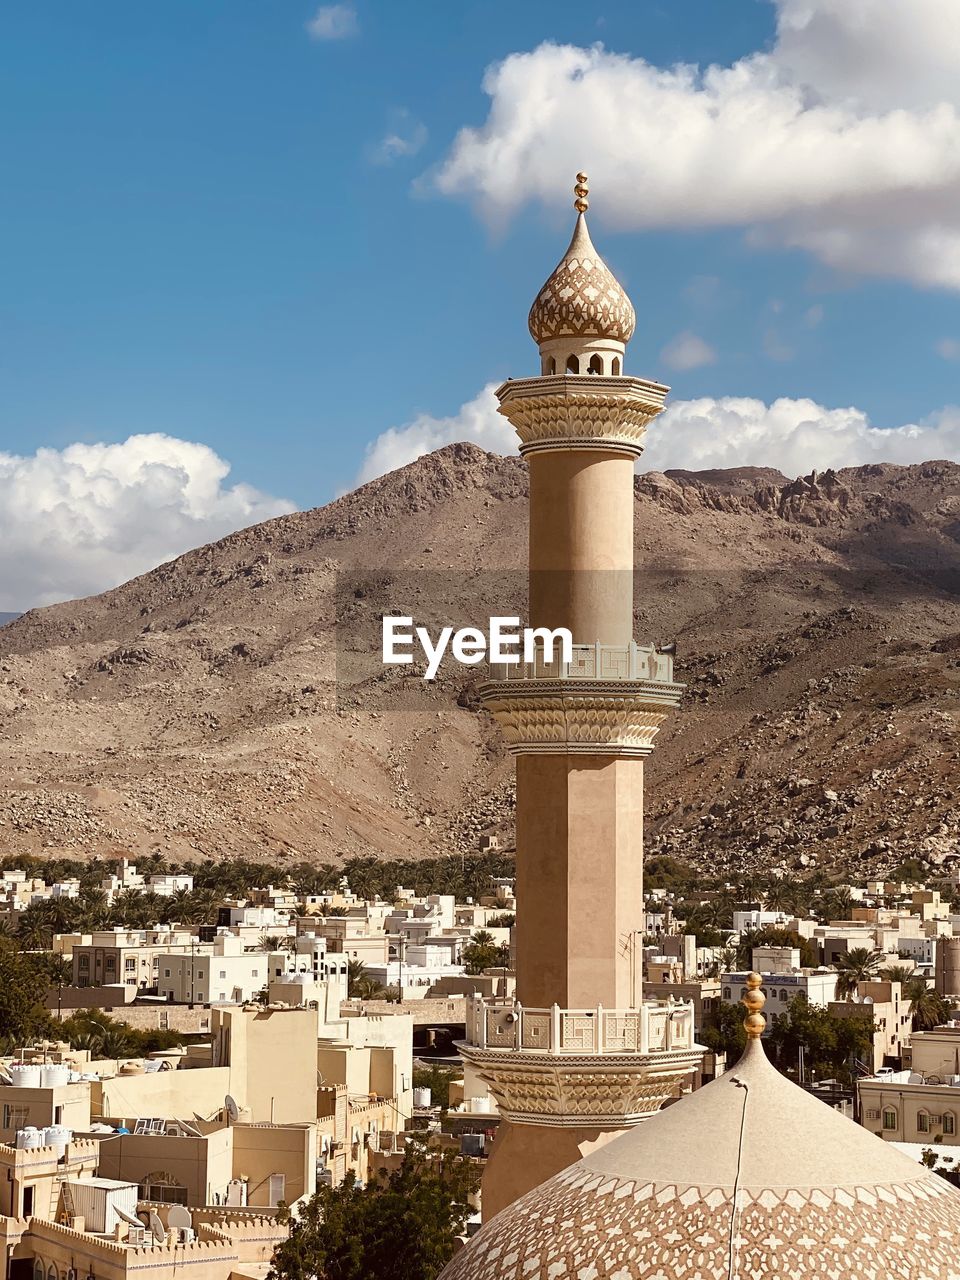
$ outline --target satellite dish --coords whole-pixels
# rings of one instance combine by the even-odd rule
[[[235,1123],[239,1120],[240,1112],[239,1106],[231,1094],[225,1096],[224,1104],[229,1118],[231,1122]]]
[[[163,1245],[166,1241],[166,1231],[161,1220],[155,1211],[150,1211],[149,1218],[150,1227],[155,1243]]]
[[[182,1120],[178,1122],[180,1126],[188,1136],[198,1137],[198,1138],[203,1136],[200,1130],[194,1125]]]
[[[180,1204],[174,1204],[170,1206],[168,1214],[168,1223],[171,1229],[182,1230],[192,1229],[193,1224],[191,1212],[184,1206]]]
[[[0,1068],[0,1082],[6,1085],[12,1085],[14,1080],[7,1074],[6,1069]]]
[[[140,1227],[144,1225],[141,1219],[130,1215],[117,1205],[114,1206],[115,1211],[122,1221],[131,1226]]]

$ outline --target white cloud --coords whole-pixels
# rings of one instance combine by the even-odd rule
[[[389,164],[398,159],[412,156],[418,153],[426,143],[428,135],[427,127],[406,109],[398,109],[391,112],[387,131],[371,152],[371,159],[377,164]]]
[[[314,16],[306,23],[306,28],[313,40],[332,41],[348,38],[357,34],[359,30],[357,14],[352,5],[340,3],[320,6]]]
[[[830,467],[857,466],[873,462],[912,464],[934,459],[960,460],[960,407],[946,407],[920,422],[884,429],[871,424],[866,414],[854,407],[830,409],[808,399],[778,399],[769,405],[758,399],[745,397],[703,398],[671,403],[648,430],[647,447],[640,464],[641,471],[676,469],[698,470],[747,466],[775,467],[791,477]],[[408,426],[387,431],[368,448],[358,483],[365,482],[451,442],[471,441],[492,452],[516,453],[517,441],[507,421],[498,413],[493,383],[451,417],[440,419],[422,415]]]
[[[823,305],[817,303],[806,310],[803,317],[803,322],[806,327],[810,329],[816,328],[822,323],[825,313]]]
[[[494,383],[488,383],[478,395],[461,406],[456,414],[445,418],[437,418],[427,414],[420,414],[408,425],[389,429],[374,440],[366,449],[363,463],[355,483],[362,484],[383,474],[401,467],[447,444],[470,440],[491,452],[506,453],[515,452],[515,437],[513,429],[504,417],[498,413]]]
[[[938,355],[945,360],[955,362],[960,360],[960,340],[946,336],[935,344],[935,350]]]
[[[72,444],[62,450],[44,448],[29,457],[0,453],[0,542],[5,550],[0,567],[0,610],[16,610],[97,592],[115,586],[195,546],[214,540],[233,530],[295,509],[291,504],[243,484],[223,486],[230,466],[207,446],[160,434],[135,435],[118,444]]]
[[[680,371],[690,370],[715,363],[717,359],[716,350],[698,335],[688,330],[678,334],[663,347],[659,357],[668,368]]]
[[[503,223],[528,201],[539,200],[554,209],[567,200],[572,174],[584,165],[590,173],[595,206],[609,223],[623,228],[743,226],[754,244],[799,247],[837,270],[903,278],[917,283],[960,289],[960,6],[950,0],[776,0],[778,32],[772,48],[749,55],[729,67],[659,66],[596,46],[588,49],[545,43],[530,52],[512,54],[486,71],[484,86],[492,101],[483,127],[462,129],[433,181],[442,193],[472,198],[490,221]]]
[[[674,402],[649,428],[641,470],[687,469],[692,470],[747,466],[776,467],[790,477],[820,470],[883,462],[907,465],[934,459],[960,460],[960,408],[948,407],[919,422],[883,429],[871,424],[866,414],[854,407],[829,409],[811,400],[781,398],[768,405],[757,399],[742,397],[707,398]]]

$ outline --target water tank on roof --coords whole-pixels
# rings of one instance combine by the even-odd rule
[[[418,1087],[413,1089],[413,1105],[417,1108],[430,1108],[432,1099],[431,1089],[427,1087]]]
[[[48,1064],[41,1067],[40,1085],[44,1088],[53,1088],[65,1085],[69,1082],[69,1068],[61,1064]]]
[[[36,1064],[11,1064],[7,1070],[14,1086],[22,1088],[40,1088],[41,1076],[41,1067]]]
[[[41,1147],[43,1144],[42,1131],[32,1125],[18,1131],[16,1137],[16,1147],[20,1149],[33,1149]]]
[[[43,1146],[55,1147],[62,1153],[72,1137],[72,1131],[64,1125],[54,1125],[43,1128],[42,1141]]]

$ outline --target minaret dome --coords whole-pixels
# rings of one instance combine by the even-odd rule
[[[635,311],[625,292],[593,246],[587,225],[588,190],[586,173],[578,173],[575,191],[578,216],[571,241],[562,259],[538,293],[528,316],[529,330],[540,351],[542,376],[564,374],[622,376],[624,349],[635,329]]]

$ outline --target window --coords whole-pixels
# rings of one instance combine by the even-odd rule
[[[222,979],[226,979],[227,975],[226,971],[224,970],[220,970],[219,973],[219,978]]]
[[[79,968],[82,970],[89,970],[90,964],[90,960],[89,955],[81,954],[79,957]]]
[[[45,1270],[43,1262],[39,1259],[35,1259],[34,1264],[34,1280],[44,1280]]]
[[[31,1216],[33,1212],[33,1208],[34,1190],[33,1186],[26,1186],[23,1191],[23,1205],[22,1216],[27,1217]]]
[[[723,1000],[730,1003],[732,996],[731,988],[725,987],[723,991]]]
[[[593,374],[602,374],[603,370],[602,365],[602,359],[598,354],[594,354],[590,359],[588,366],[588,373]]]
[[[888,1108],[883,1110],[883,1130],[889,1131],[897,1129],[897,1114],[895,1109]]]
[[[922,1111],[917,1114],[917,1128],[920,1133],[928,1133],[930,1128],[930,1118],[927,1112]]]
[[[552,356],[549,361],[548,373],[552,375],[556,373],[556,359]]]
[[[3,1108],[3,1129],[18,1129],[27,1125],[29,1118],[29,1108],[25,1105],[4,1103]]]
[[[170,1204],[174,1203],[187,1204],[187,1188],[181,1184],[171,1175],[161,1170],[146,1177],[139,1185],[139,1198],[145,1200]]]
[[[131,972],[136,970],[136,959],[132,957],[126,957],[124,964],[125,972]]]
[[[258,978],[258,969],[253,969],[251,972],[251,976],[254,978]],[[226,975],[221,975],[224,976]]]
[[[612,372],[613,376],[619,376],[621,372],[621,362],[619,356],[614,356],[612,362]]]
[[[786,990],[782,989],[779,993],[779,999],[781,1003],[786,1003],[788,999],[788,994]]]
[[[574,354],[568,357],[566,364],[566,372],[568,373],[579,374],[579,360]]]
[[[284,1197],[285,1191],[285,1175],[281,1173],[270,1175],[269,1184],[269,1199],[270,1205],[275,1207]]]
[[[942,1119],[943,1130],[944,1136],[954,1136],[956,1132],[956,1123],[954,1114],[951,1112],[945,1112]]]
[[[166,978],[170,978],[171,974],[171,970],[169,968],[165,968],[164,971],[164,977]]]

